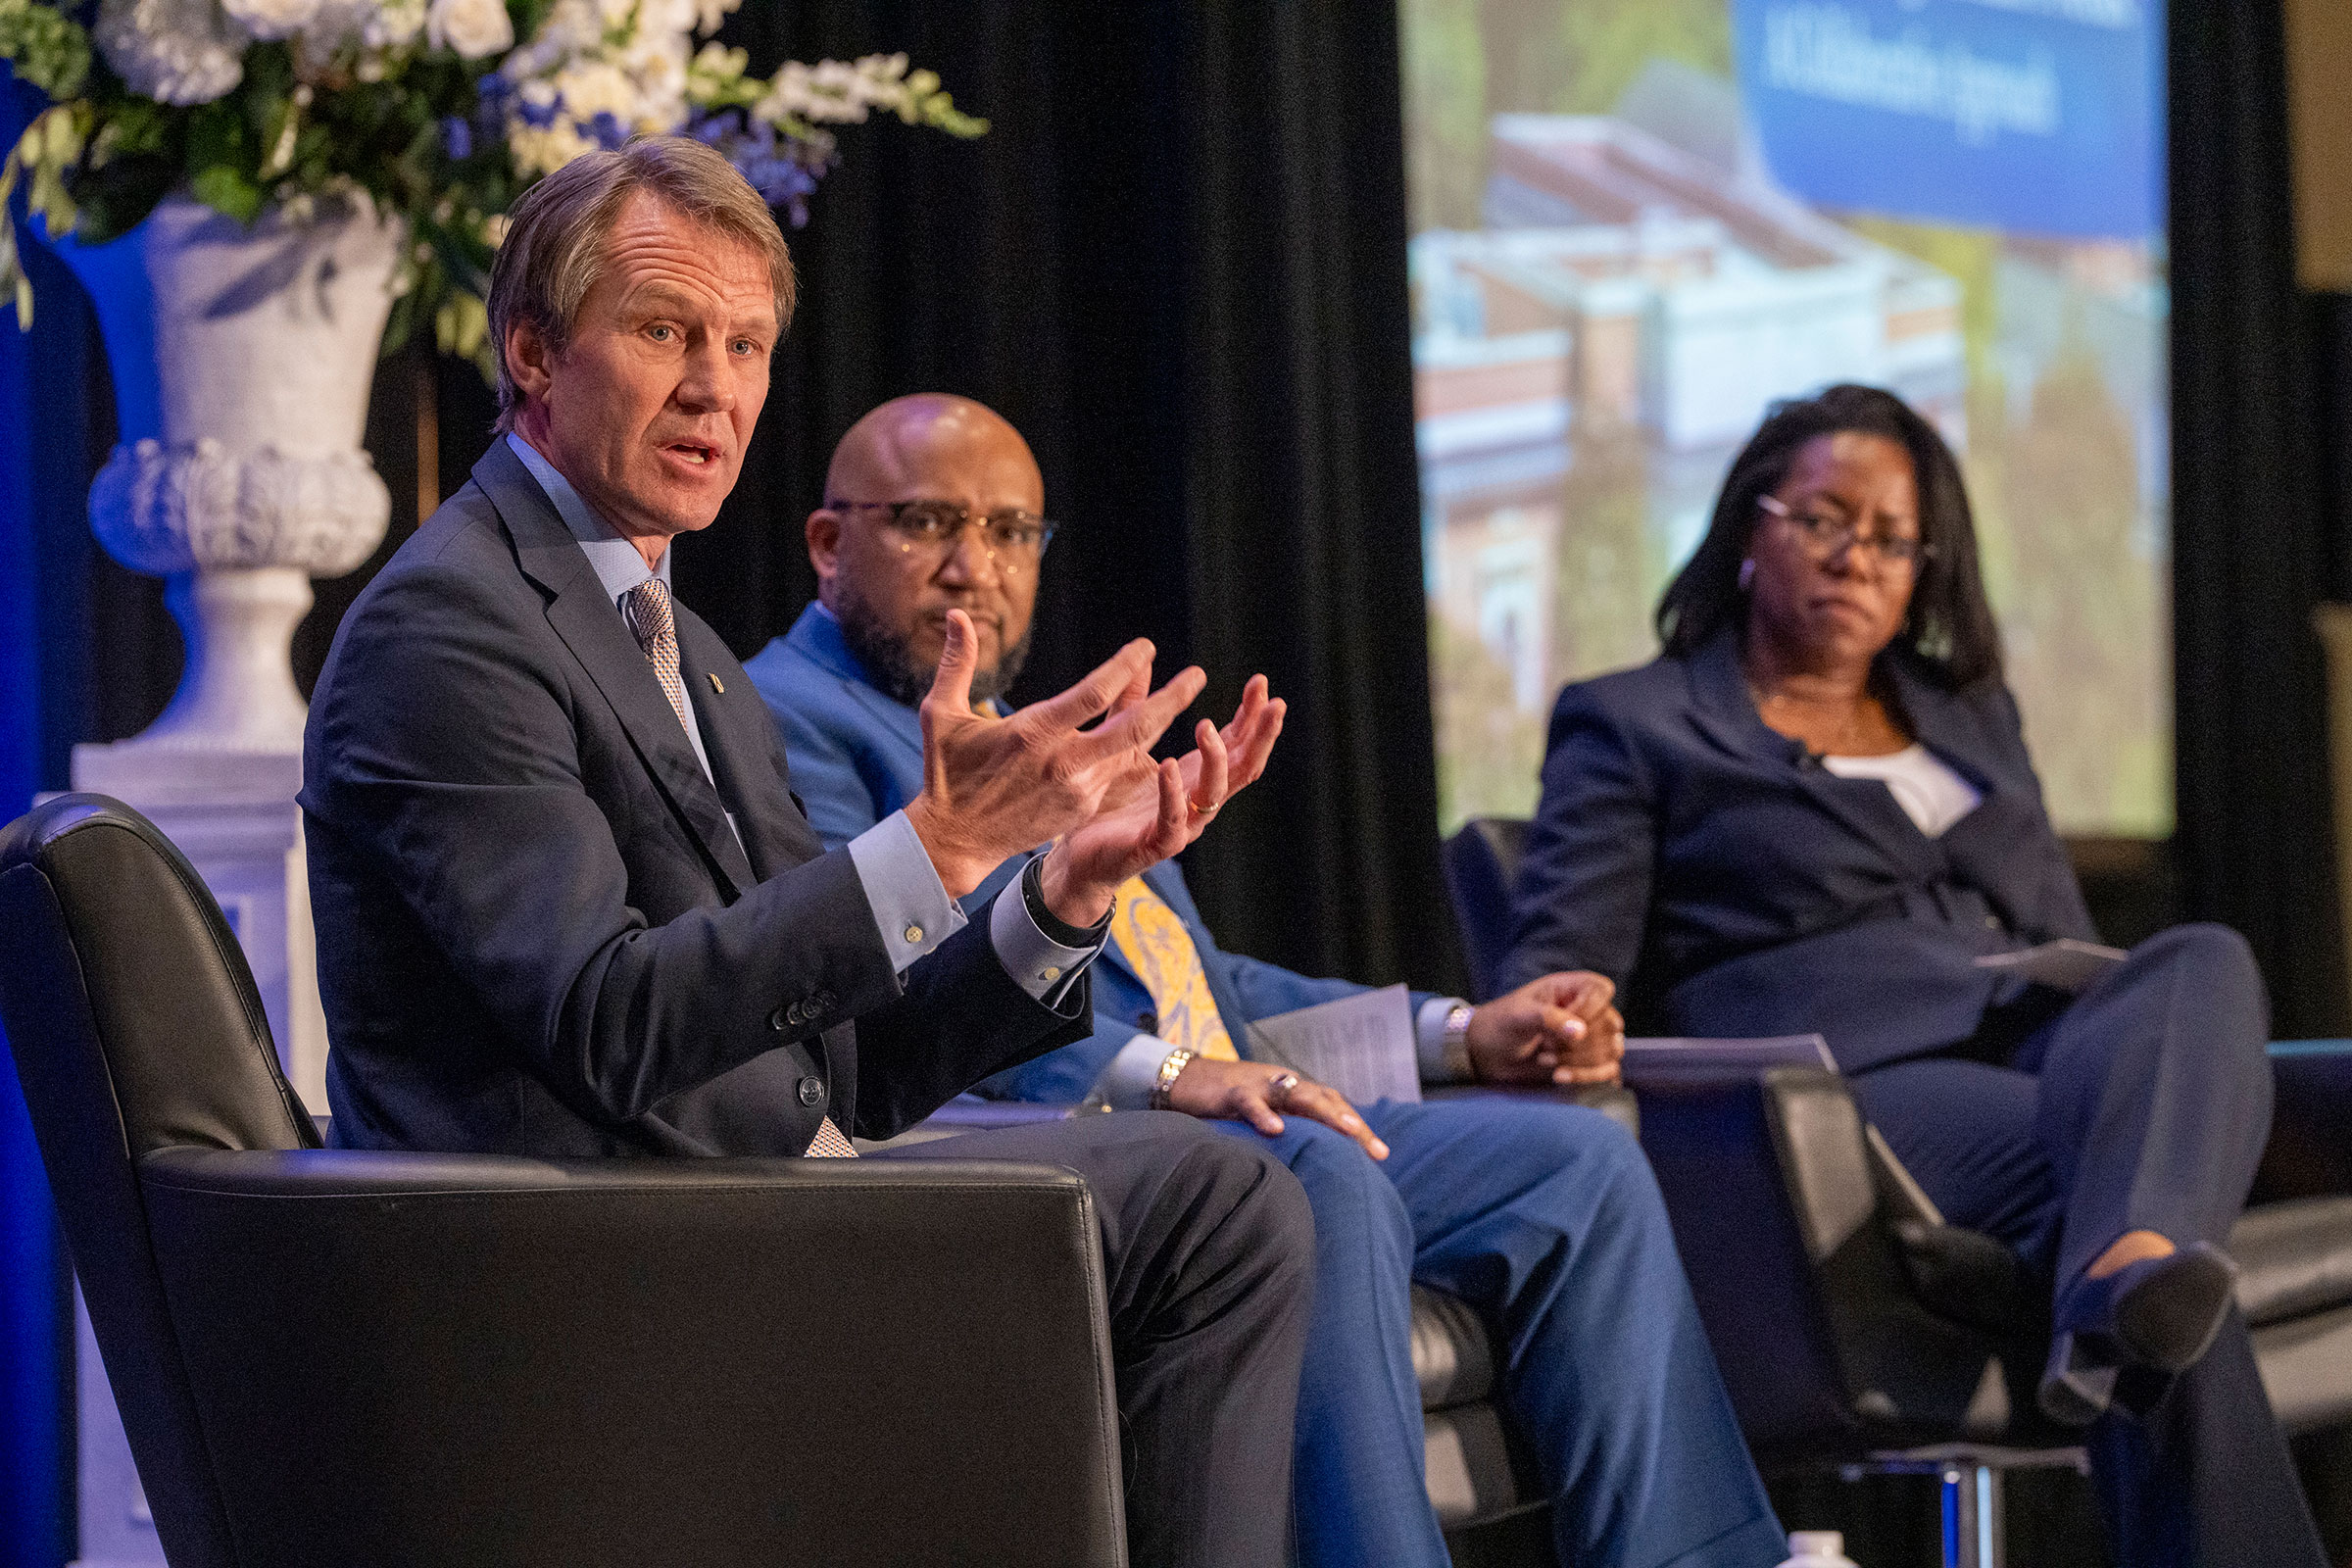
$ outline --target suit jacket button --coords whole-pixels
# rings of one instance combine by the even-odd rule
[[[798,1083],[798,1098],[805,1106],[814,1107],[825,1099],[825,1088],[822,1080],[815,1076],[804,1076]]]
[[[1159,1026],[1156,1012],[1147,1009],[1138,1013],[1135,1018],[1135,1024],[1139,1031],[1146,1034],[1154,1034]]]
[[[786,1029],[788,1021],[788,1010],[784,1007],[780,1006],[769,1014],[768,1024],[772,1031],[781,1032]]]

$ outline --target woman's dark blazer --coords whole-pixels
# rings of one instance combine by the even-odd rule
[[[1551,719],[1540,806],[1516,884],[1505,987],[1560,969],[1592,969],[1616,980],[1635,1032],[1687,1036],[1753,1036],[1820,1032],[1848,1072],[1954,1044],[1976,1035],[1987,1007],[2022,989],[1974,964],[1979,956],[2093,932],[2069,861],[2047,818],[2011,694],[1996,681],[1957,694],[1936,687],[1900,656],[1884,656],[1885,668],[1911,733],[1981,791],[1982,804],[1936,839],[1921,833],[1878,780],[1840,778],[1761,721],[1739,663],[1735,628],[1726,628],[1695,653],[1566,687]]]

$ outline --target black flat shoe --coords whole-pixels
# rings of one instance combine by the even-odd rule
[[[2067,1425],[2086,1425],[2105,1412],[2114,1397],[2119,1370],[2132,1369],[2170,1375],[2185,1370],[2205,1354],[2225,1320],[2238,1271],[2234,1262],[2211,1243],[2199,1242],[2159,1258],[2143,1259],[2098,1280],[2080,1279],[2058,1304],[2058,1324],[2036,1400],[2049,1418]]]
[[[2198,1242],[2165,1256],[2136,1262],[2103,1279],[2079,1283],[2079,1306],[2065,1318],[2077,1332],[2113,1341],[2119,1362],[2168,1373],[2182,1372],[2207,1353],[2230,1304],[2238,1266],[2211,1243]]]

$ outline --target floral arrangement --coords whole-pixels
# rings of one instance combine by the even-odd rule
[[[616,147],[636,133],[686,132],[718,147],[795,225],[807,221],[807,199],[838,155],[829,125],[865,121],[874,109],[964,138],[985,133],[986,122],[958,112],[933,73],[909,70],[906,55],[787,65],[765,81],[747,74],[747,54],[709,39],[741,0],[0,0],[0,59],[49,100],[0,166],[0,304],[12,295],[21,324],[29,324],[33,305],[10,220],[18,189],[51,235],[99,244],[124,234],[175,190],[248,224],[271,207],[300,221],[324,203],[368,198],[405,222],[411,241],[384,348],[394,350],[429,319],[441,350],[484,361],[486,275],[511,204],[530,182],[590,150]]]

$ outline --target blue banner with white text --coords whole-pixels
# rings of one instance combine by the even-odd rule
[[[2159,230],[2163,209],[2162,13],[2153,0],[1735,0],[1733,44],[1741,96],[1773,177],[1791,192],[1820,207],[2050,236],[2138,240]]]

